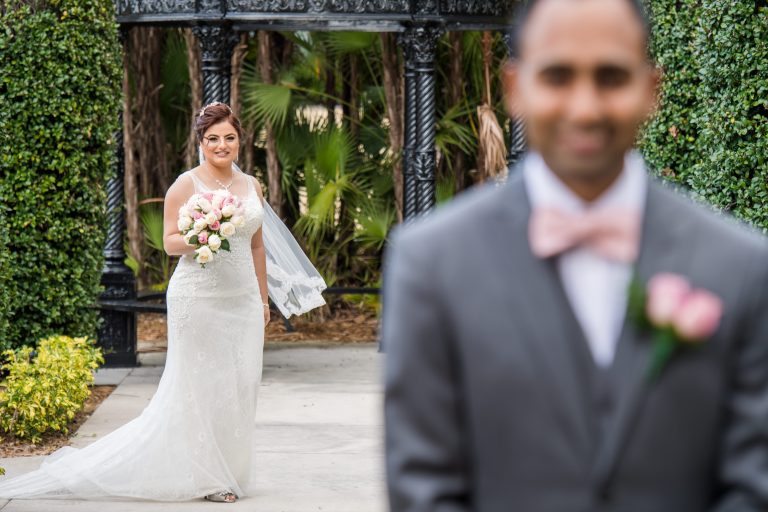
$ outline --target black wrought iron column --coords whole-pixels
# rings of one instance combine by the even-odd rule
[[[106,241],[104,249],[105,264],[101,280],[104,290],[100,297],[100,312],[102,320],[98,333],[98,341],[105,354],[105,366],[137,366],[136,315],[128,309],[120,306],[136,299],[136,284],[133,271],[125,265],[124,236],[125,227],[124,212],[124,160],[122,111],[119,116],[119,129],[115,136],[116,142],[116,155],[113,175],[107,183],[107,214],[108,224]],[[120,38],[124,47],[126,40],[126,31],[120,30]]]
[[[417,211],[417,184],[414,169],[414,158],[416,147],[416,112],[417,108],[416,97],[416,76],[413,53],[413,33],[409,31],[400,35],[398,42],[402,46],[405,60],[404,79],[404,135],[403,158],[403,216],[406,221],[415,219]]]
[[[512,116],[510,120],[509,148],[508,152],[507,163],[510,168],[519,162],[520,159],[526,150],[525,133],[525,127],[522,119]],[[504,35],[504,40],[506,44],[509,58],[513,60],[515,50],[514,37],[512,30],[508,29]]]
[[[435,98],[435,62],[438,39],[444,31],[443,27],[432,25],[415,25],[407,28],[402,38],[405,47],[406,63],[406,150],[411,150],[406,155],[404,178],[406,182],[404,195],[406,218],[409,219],[408,212],[417,215],[430,210],[435,205],[435,169],[436,165],[435,150],[436,121]],[[408,193],[415,196],[415,207],[409,203]]]
[[[233,51],[238,41],[237,35],[229,25],[202,25],[193,27],[193,31],[197,37],[200,44],[202,57],[203,95],[203,100],[205,104],[217,101],[229,103],[230,99],[231,59]]]

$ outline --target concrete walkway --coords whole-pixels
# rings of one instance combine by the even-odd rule
[[[258,458],[255,464],[259,493],[234,504],[213,503],[200,500],[170,504],[157,502],[119,501],[0,500],[0,512],[80,512],[189,511],[218,509],[266,512],[381,512],[385,510],[385,502],[382,449],[381,393],[379,371],[380,356],[374,344],[342,345],[329,347],[270,344],[265,352],[264,378],[259,398],[256,439]],[[72,445],[80,447],[87,445],[138,415],[155,392],[163,366],[144,366],[131,370],[102,370],[97,373],[97,384],[120,384],[78,431]],[[0,466],[6,467],[8,477],[36,469],[44,457],[0,459]]]

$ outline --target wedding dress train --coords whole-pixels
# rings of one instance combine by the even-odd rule
[[[140,416],[83,449],[65,447],[50,455],[37,471],[0,481],[0,498],[138,499],[178,501],[196,498],[227,489],[242,497],[249,486],[257,393],[261,378],[264,335],[263,307],[251,254],[250,239],[262,224],[265,210],[256,193],[252,180],[248,178],[249,192],[243,200],[245,211],[245,224],[230,238],[231,252],[219,251],[215,259],[203,268],[189,255],[182,256],[171,279],[167,294],[168,320],[168,344],[167,361],[156,393]],[[195,183],[196,191],[205,192],[204,185],[188,170]]]

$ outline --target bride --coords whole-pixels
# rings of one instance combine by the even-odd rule
[[[264,328],[270,319],[267,292],[284,315],[299,314],[325,303],[320,294],[326,285],[263,197],[258,181],[240,171],[234,163],[242,136],[241,123],[226,104],[216,102],[205,107],[195,116],[195,128],[201,151],[201,165],[182,174],[166,193],[164,220],[164,246],[168,254],[181,256],[167,290],[168,340],[167,361],[156,393],[140,416],[81,450],[66,446],[50,455],[37,471],[0,481],[0,498],[139,499],[179,501],[203,497],[211,501],[234,502],[249,489],[256,400],[261,377]],[[210,192],[222,188],[240,199],[244,209],[241,225],[229,239],[231,251],[220,250],[204,267],[195,260],[195,247],[188,245],[180,234],[178,223],[179,210],[193,194]]]

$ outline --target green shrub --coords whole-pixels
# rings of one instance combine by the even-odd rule
[[[697,58],[696,33],[700,8],[700,0],[656,0],[651,3],[650,14],[652,19],[653,35],[651,42],[651,54],[663,74],[660,109],[645,128],[641,142],[641,146],[650,167],[666,178],[685,185],[700,158],[697,142],[699,137],[698,122],[700,103],[699,95],[700,71]]]
[[[8,241],[6,223],[6,217],[2,201],[0,201],[0,352],[8,348],[6,339],[9,325],[7,305],[11,303],[10,294],[10,281],[8,278],[10,271],[10,255],[8,251]]]
[[[698,193],[713,204],[763,228],[768,228],[768,7],[763,1],[761,7],[756,7],[756,0],[742,1],[703,0],[699,40],[706,53],[701,61],[701,96],[700,146],[707,149],[695,170],[690,183]]]
[[[768,5],[750,0],[648,0],[653,26],[652,53],[664,72],[663,100],[656,118],[646,127],[640,141],[640,147],[651,166],[668,178],[690,187],[694,193],[712,204],[764,229],[768,229],[768,78]]]
[[[100,287],[106,223],[105,184],[110,174],[114,151],[113,138],[117,125],[121,86],[120,50],[111,0],[52,0],[37,9],[19,2],[0,14],[0,204],[6,213],[7,247],[13,259],[0,262],[9,287],[6,308],[5,347],[18,347],[57,332],[67,332],[80,336],[94,336],[99,314],[91,306],[96,302]]]
[[[35,443],[39,441],[44,433],[51,431],[68,432],[67,424],[83,406],[90,393],[89,386],[93,381],[93,370],[104,362],[101,350],[86,338],[74,338],[63,336],[54,336],[40,341],[36,356],[32,358],[32,347],[24,347],[16,351],[9,350],[4,353],[8,361],[2,368],[10,373],[4,383],[5,389],[0,392],[0,430]]]

